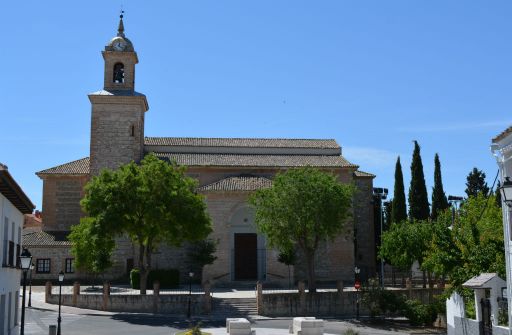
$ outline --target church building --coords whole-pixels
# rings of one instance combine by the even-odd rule
[[[288,267],[278,261],[278,252],[268,247],[264,237],[255,228],[253,211],[246,201],[254,190],[271,187],[273,175],[288,169],[310,166],[335,174],[342,183],[353,183],[357,189],[354,197],[350,231],[323,245],[319,251],[316,264],[316,274],[320,281],[353,280],[355,265],[361,269],[361,275],[365,277],[375,274],[375,246],[372,189],[374,175],[358,170],[358,166],[343,158],[341,146],[333,139],[223,138],[149,137],[145,135],[145,115],[149,108],[147,96],[135,90],[136,65],[139,60],[133,44],[125,35],[122,14],[117,34],[102,50],[104,62],[104,76],[103,89],[88,95],[91,105],[90,156],[40,171],[35,174],[43,180],[43,230],[25,231],[24,244],[31,250],[36,266],[35,279],[55,279],[61,270],[66,272],[66,279],[79,278],[85,275],[75,271],[69,243],[66,238],[71,226],[76,225],[84,215],[79,203],[84,194],[84,185],[102,169],[114,169],[131,161],[139,162],[147,153],[153,153],[158,157],[187,167],[187,174],[199,181],[198,192],[203,193],[213,225],[213,231],[210,238],[218,241],[215,264],[205,267],[202,278],[216,284],[228,285],[241,281],[260,281],[274,283],[288,283]],[[153,269],[177,268],[183,278],[190,270],[186,261],[186,249],[161,246],[153,257]],[[129,242],[119,240],[114,257],[114,266],[107,275],[112,278],[124,276],[135,266],[136,250]],[[300,263],[293,268],[295,280],[306,278],[305,266]]]

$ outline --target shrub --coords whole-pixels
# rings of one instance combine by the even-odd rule
[[[176,269],[167,269],[165,270],[153,270],[149,272],[148,279],[148,288],[152,289],[154,281],[160,281],[160,288],[174,288],[179,286],[179,271]],[[139,269],[132,269],[130,273],[130,284],[133,289],[140,289],[140,274]]]
[[[383,289],[379,284],[378,279],[370,279],[367,286],[363,288],[362,295],[362,303],[369,309],[371,317],[375,317],[379,315],[385,315],[390,313],[394,314],[402,310],[405,300],[403,296],[395,294],[391,291]]]
[[[343,334],[344,335],[358,335],[360,334],[352,329],[350,329],[346,330]]]
[[[408,318],[411,325],[419,325],[430,324],[434,322],[437,317],[437,310],[434,304],[423,304],[417,300],[406,300],[404,306],[403,312],[404,316]]]

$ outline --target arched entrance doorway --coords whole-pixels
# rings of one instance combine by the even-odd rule
[[[235,211],[230,222],[231,250],[231,279],[235,281],[248,281],[265,279],[266,275],[266,259],[265,240],[263,236],[257,234],[256,228],[254,224],[254,212],[249,206],[243,206]]]

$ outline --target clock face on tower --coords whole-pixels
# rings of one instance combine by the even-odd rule
[[[121,51],[124,50],[125,46],[126,46],[126,42],[122,41],[117,41],[113,44],[113,48],[117,51]]]

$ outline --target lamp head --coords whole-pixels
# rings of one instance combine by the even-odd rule
[[[194,276],[194,272],[189,272],[189,277],[192,278]]]
[[[60,271],[59,276],[58,274],[58,278],[59,282],[60,282],[62,283],[64,279],[64,275],[63,271]]]
[[[23,250],[20,256],[19,256],[22,270],[26,271],[30,268],[32,261],[32,256],[28,249],[24,248],[23,249]]]
[[[509,177],[505,177],[505,180],[500,188],[501,198],[502,196],[502,201],[506,203],[508,207],[512,207],[512,182]]]

